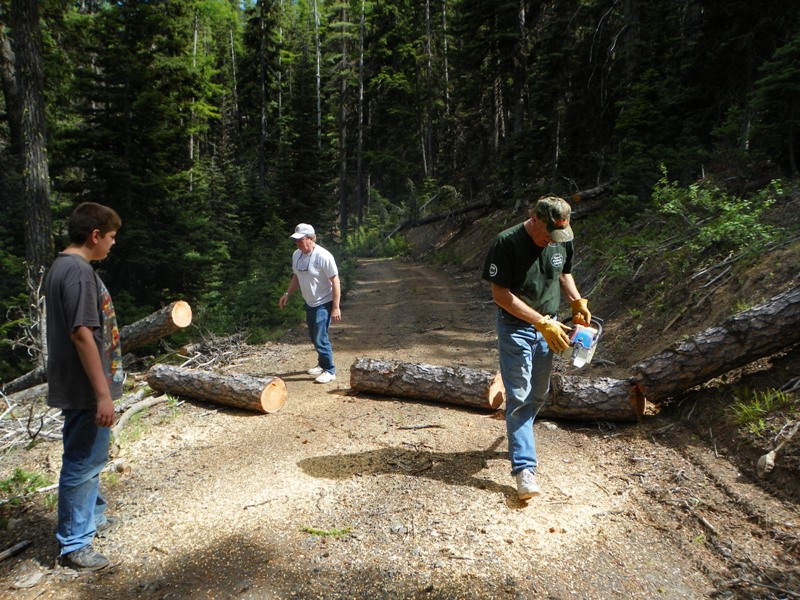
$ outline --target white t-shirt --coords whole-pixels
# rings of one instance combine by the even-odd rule
[[[331,278],[338,275],[338,269],[333,255],[328,251],[319,245],[315,245],[314,249],[308,254],[302,254],[300,249],[295,250],[292,256],[292,272],[297,276],[301,293],[306,304],[312,308],[332,301],[332,288]]]

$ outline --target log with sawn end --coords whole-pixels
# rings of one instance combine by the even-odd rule
[[[172,334],[179,329],[184,328],[191,324],[192,318],[192,309],[186,301],[178,300],[142,319],[124,327],[120,331],[120,338],[122,350],[126,353]]]
[[[359,358],[350,367],[350,387],[359,392],[441,402],[484,409],[498,409],[504,399],[504,388],[498,373],[471,369],[464,367],[449,367],[365,358]]]
[[[500,374],[461,367],[450,367],[361,358],[351,365],[350,386],[354,391],[461,405],[484,409],[499,409],[505,400],[505,391]],[[635,421],[640,419],[644,411],[644,399],[630,382],[606,378],[585,378],[555,374],[552,378],[552,395],[539,414],[544,417],[584,420]]]
[[[639,421],[644,413],[645,399],[630,381],[601,377],[582,377],[553,374],[551,378],[551,395],[538,414],[540,418],[568,419],[592,421]]]
[[[120,332],[121,347],[125,353],[167,336],[182,328],[187,327],[192,321],[192,311],[190,305],[184,301],[178,300],[142,319],[122,328]],[[16,393],[46,382],[47,378],[47,370],[45,366],[41,366],[11,381],[0,387],[0,391],[5,394]]]
[[[261,413],[274,413],[281,409],[285,403],[287,395],[286,383],[279,377],[267,378],[258,378],[243,374],[221,374],[208,371],[171,366],[162,364],[152,367],[147,374],[147,382],[152,389],[161,392],[225,405]]]

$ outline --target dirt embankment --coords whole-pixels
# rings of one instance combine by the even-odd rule
[[[1,549],[24,538],[34,542],[25,552],[0,563],[0,581],[9,598],[406,598],[779,598],[799,595],[800,519],[797,505],[767,493],[731,459],[732,451],[716,444],[714,430],[700,436],[687,422],[666,414],[649,416],[640,424],[540,421],[536,426],[542,496],[526,504],[518,501],[509,469],[502,412],[487,413],[440,404],[353,395],[348,387],[348,368],[356,358],[368,357],[495,370],[497,362],[491,301],[475,272],[393,260],[366,260],[356,269],[358,282],[343,307],[343,321],[331,330],[339,376],[333,384],[316,386],[305,372],[315,361],[302,324],[279,343],[250,348],[224,369],[256,375],[279,375],[288,383],[288,402],[278,414],[259,416],[209,404],[189,403],[159,409],[143,419],[141,435],[124,443],[120,452],[132,472],[103,478],[111,512],[122,519],[121,527],[96,544],[113,558],[113,566],[96,574],[78,575],[53,567],[55,512],[38,504],[15,515],[11,528],[2,532]],[[45,443],[0,464],[0,478],[19,464],[57,476],[59,444]],[[26,581],[26,572],[41,575],[33,587],[13,590],[9,587]]]

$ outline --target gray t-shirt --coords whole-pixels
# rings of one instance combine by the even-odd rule
[[[107,289],[90,264],[81,256],[60,252],[48,273],[45,284],[48,356],[48,405],[63,409],[91,409],[96,407],[96,397],[75,346],[70,336],[78,326],[85,326],[92,329],[113,400],[122,395],[123,375],[119,334],[113,303]]]

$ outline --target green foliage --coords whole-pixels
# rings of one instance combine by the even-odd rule
[[[765,245],[779,238],[781,230],[765,223],[765,213],[782,194],[780,182],[774,182],[745,199],[727,194],[710,182],[682,186],[668,180],[664,168],[661,180],[654,186],[651,201],[644,206],[639,202],[634,213],[630,207],[637,199],[629,195],[619,195],[611,200],[612,210],[592,217],[592,239],[602,240],[586,258],[590,264],[589,270],[595,274],[599,287],[619,288],[620,282],[626,282],[625,288],[644,269],[652,274],[643,285],[636,286],[637,294],[652,303],[674,292],[674,275],[685,281],[685,274],[699,271],[704,267],[722,260],[731,253],[750,253],[755,256]],[[627,218],[621,215],[632,213]]]
[[[779,390],[769,389],[763,391],[740,389],[735,394],[737,401],[728,408],[733,422],[736,426],[745,427],[752,434],[757,437],[764,435],[769,429],[769,422],[771,418],[776,417],[782,414],[794,415],[800,412],[800,401],[796,398]]]
[[[13,507],[21,504],[25,497],[38,489],[49,486],[52,482],[45,476],[39,473],[26,471],[25,469],[16,468],[10,478],[0,480],[0,492],[5,496],[2,500],[2,504],[10,503]]]
[[[325,537],[342,538],[352,531],[351,527],[328,529],[322,529],[309,526],[303,526],[300,531],[316,536]]]
[[[690,251],[703,253],[711,251],[721,254],[749,249],[754,251],[776,238],[779,231],[775,228],[760,222],[761,215],[775,202],[775,197],[782,195],[780,182],[773,181],[769,188],[748,199],[728,195],[711,182],[696,183],[683,187],[668,180],[666,169],[662,164],[662,176],[653,191],[653,199],[660,212],[675,218],[670,220],[687,234],[687,247]]]
[[[348,237],[343,246],[344,251],[349,255],[357,257],[391,257],[407,255],[409,248],[408,240],[401,234],[396,234],[388,237],[384,229],[380,227],[374,219],[368,219],[365,223],[355,229]]]

